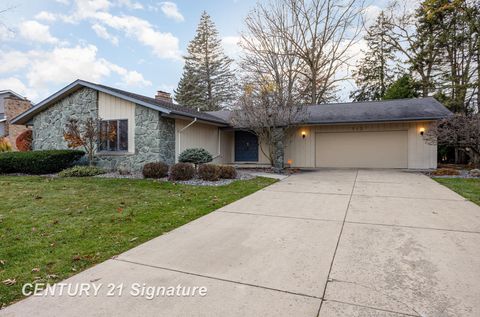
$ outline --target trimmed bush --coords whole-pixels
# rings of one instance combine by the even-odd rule
[[[5,152],[10,152],[12,151],[12,147],[10,143],[7,138],[0,138],[0,153]]]
[[[166,163],[162,162],[154,162],[152,163],[148,163],[144,165],[142,173],[145,178],[153,178],[157,179],[167,177],[168,175],[169,166]]]
[[[18,151],[22,152],[31,151],[32,149],[32,130],[28,129],[30,130],[26,130],[17,136],[16,141],[15,141]]]
[[[191,165],[193,164],[185,163],[177,163],[172,166],[170,170],[169,180],[175,181],[184,180],[188,180],[192,179],[195,173],[195,168]]]
[[[199,178],[203,180],[210,181],[215,181],[219,180],[220,173],[219,168],[217,165],[211,164],[203,164],[199,166],[198,171]]]
[[[46,150],[44,151],[14,152],[0,153],[0,174],[9,173],[41,174],[56,173],[70,167],[85,154],[83,151],[75,150]]]
[[[102,169],[97,167],[91,166],[76,166],[69,168],[62,171],[59,174],[60,177],[89,177],[103,174],[106,172]]]
[[[235,179],[237,176],[237,172],[234,166],[220,165],[218,166],[219,172],[219,177],[223,179]]]
[[[212,155],[209,152],[204,149],[200,148],[190,148],[192,149],[187,149],[182,152],[179,156],[179,162],[186,163],[192,163],[196,165],[207,163],[212,161],[213,159]]]

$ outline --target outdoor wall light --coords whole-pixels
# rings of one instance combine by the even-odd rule
[[[420,128],[420,135],[423,136],[425,132],[425,128],[421,127],[423,128]]]
[[[306,131],[302,131],[301,134],[303,139],[304,138],[306,137]]]

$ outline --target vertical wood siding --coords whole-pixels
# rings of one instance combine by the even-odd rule
[[[216,126],[196,122],[185,130],[181,132],[180,131],[194,120],[187,120],[175,119],[175,141],[176,161],[178,161],[179,154],[183,151],[190,148],[202,148],[208,151],[215,158],[213,162],[216,163],[229,163],[232,161],[233,147],[233,132],[223,131]]]
[[[103,120],[128,119],[128,152],[133,153],[135,152],[135,109],[136,105],[134,103],[100,92],[99,91],[98,110],[98,116]]]
[[[428,129],[430,122],[405,122],[403,123],[360,124],[344,125],[306,126],[296,129],[290,133],[286,146],[285,161],[292,160],[292,167],[298,167],[315,168],[315,151],[316,143],[315,141],[316,133],[325,132],[351,132],[384,131],[407,131],[408,137],[408,168],[413,169],[423,169],[436,168],[437,162],[437,147],[434,145],[427,144],[420,134],[420,128]],[[302,130],[306,133],[305,138],[302,138]]]

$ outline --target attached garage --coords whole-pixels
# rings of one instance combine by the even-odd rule
[[[411,169],[432,169],[437,167],[437,147],[425,139],[424,134],[434,122],[452,114],[447,109],[433,98],[420,98],[386,101],[313,105],[308,107],[308,117],[303,125],[291,130],[286,146],[285,161],[289,166],[301,168],[388,168]]]
[[[408,130],[401,130],[399,131],[382,131],[360,132],[346,132],[316,133],[315,138],[315,161],[316,167],[349,167],[372,168],[408,168]]]

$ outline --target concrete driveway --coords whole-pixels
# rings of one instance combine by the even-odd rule
[[[461,316],[480,316],[480,208],[423,175],[391,170],[322,170],[297,174],[247,197],[68,279],[68,283],[91,283],[103,285],[98,296],[81,296],[31,297],[0,311],[1,316],[208,316]],[[206,297],[157,297],[149,299],[127,293],[133,282],[152,286],[205,286],[208,291]],[[107,296],[108,283],[123,284],[124,294]]]

